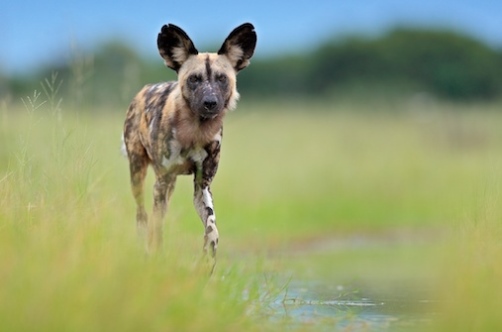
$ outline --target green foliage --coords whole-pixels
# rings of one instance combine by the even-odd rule
[[[328,41],[313,50],[301,50],[295,55],[286,55],[273,58],[260,58],[258,51],[251,68],[239,73],[239,88],[243,95],[259,98],[337,97],[348,96],[359,98],[370,95],[381,96],[410,96],[420,91],[445,99],[455,100],[500,98],[502,94],[502,52],[494,50],[474,39],[457,33],[445,31],[410,29],[400,28],[378,38],[353,37]],[[96,47],[96,52],[91,53],[75,50],[69,63],[61,63],[54,68],[44,68],[39,72],[26,77],[16,77],[0,80],[0,96],[12,95],[14,101],[36,89],[40,90],[40,83],[56,71],[62,81],[69,83],[63,86],[62,95],[76,106],[120,106],[125,108],[134,95],[144,84],[175,79],[175,73],[164,66],[161,59],[142,59],[135,50],[117,39]]]
[[[375,39],[365,39],[358,36],[326,43],[313,52],[294,57],[284,57],[253,63],[252,73],[243,76],[240,82],[243,91],[262,94],[294,96],[300,94],[306,96],[323,96],[338,90],[345,91],[347,87],[356,89],[361,86],[377,87],[382,85],[397,90],[396,95],[403,92],[403,85],[412,93],[424,91],[442,98],[451,99],[488,99],[500,97],[502,93],[502,62],[500,53],[471,38],[451,32],[405,29],[397,29],[382,37]],[[260,84],[259,88],[254,87]]]
[[[387,69],[394,75],[409,79],[414,79],[426,89],[441,96],[452,98],[468,98],[472,97],[487,98],[492,98],[502,92],[500,85],[501,64],[497,53],[488,47],[473,39],[450,32],[420,31],[402,29],[395,31],[381,41],[380,48],[385,52],[384,56],[388,62]]]

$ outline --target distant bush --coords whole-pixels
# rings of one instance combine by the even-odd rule
[[[405,90],[409,93],[424,92],[440,98],[456,100],[501,98],[502,94],[502,53],[472,38],[450,31],[441,31],[398,28],[379,38],[352,37],[327,41],[312,52],[264,59],[258,56],[252,60],[252,66],[239,74],[239,90],[246,95],[272,98],[309,97],[326,97],[338,91],[352,91],[348,95],[356,97],[370,93],[381,95],[393,93],[400,96]],[[164,66],[160,58],[146,59],[140,57],[136,51],[119,41],[111,41],[102,45],[93,53],[77,53],[71,61],[51,68],[44,68],[28,77],[13,77],[0,79],[0,97],[10,95],[15,100],[32,93],[34,88],[40,90],[40,82],[56,70],[63,83],[61,93],[64,97],[73,101],[75,105],[117,105],[124,107],[142,85],[151,82],[175,79],[175,74]]]
[[[291,57],[283,57],[262,61],[254,61],[252,70],[240,80],[241,87],[252,93],[256,92],[274,95],[280,94],[291,95],[322,95],[345,86],[364,85],[395,86],[402,90],[402,84],[431,93],[439,97],[451,99],[494,98],[502,95],[502,53],[492,49],[476,40],[453,32],[427,30],[397,29],[378,39],[355,37],[325,43],[312,53]]]
[[[409,80],[413,80],[437,95],[449,98],[492,98],[501,93],[502,63],[500,59],[500,54],[481,43],[473,39],[450,32],[426,31],[421,31],[401,29],[395,31],[378,42],[379,46],[388,62],[388,70],[392,70],[394,75]]]

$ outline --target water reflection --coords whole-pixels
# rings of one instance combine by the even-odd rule
[[[296,281],[290,283],[286,292],[277,298],[273,303],[273,319],[289,324],[293,327],[310,326],[320,330],[346,329],[352,331],[383,331],[420,330],[429,325],[434,315],[431,310],[427,292],[420,288],[401,285],[378,287],[354,283],[335,284],[331,285],[321,282],[304,282]]]

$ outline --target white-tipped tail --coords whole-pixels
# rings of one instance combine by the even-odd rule
[[[121,153],[123,156],[127,158],[128,156],[127,152],[124,138],[124,134],[122,134],[121,139]]]

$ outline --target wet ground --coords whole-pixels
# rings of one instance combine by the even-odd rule
[[[376,289],[366,289],[362,286],[337,284],[329,285],[318,282],[291,282],[288,286],[287,291],[273,302],[272,307],[274,313],[272,319],[288,323],[292,327],[311,327],[321,331],[343,330],[354,331],[412,331],[421,330],[430,324],[435,315],[431,307],[431,302],[426,291],[395,288],[395,292],[391,293]]]
[[[421,331],[428,328],[437,315],[435,299],[428,280],[428,271],[432,270],[428,250],[434,246],[435,240],[430,242],[421,237],[411,238],[407,235],[388,238],[359,236],[342,240],[320,241],[311,246],[306,246],[293,254],[294,258],[286,264],[292,265],[298,264],[285,282],[285,288],[271,302],[271,319],[293,327],[319,331]]]

